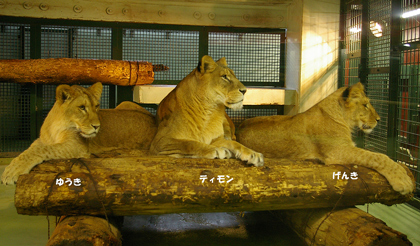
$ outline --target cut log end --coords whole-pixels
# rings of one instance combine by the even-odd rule
[[[114,246],[121,246],[122,244],[120,231],[112,224],[102,218],[83,215],[76,216],[69,216],[60,221],[57,225],[46,246],[65,246],[76,245],[97,246],[101,245]]]

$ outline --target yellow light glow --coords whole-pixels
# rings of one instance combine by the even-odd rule
[[[370,21],[370,29],[372,33],[375,37],[382,37],[382,28],[380,24],[378,22]]]

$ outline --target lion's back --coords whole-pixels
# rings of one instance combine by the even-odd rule
[[[115,147],[133,149],[148,149],[156,133],[157,129],[155,117],[150,113],[134,109],[104,109],[99,111],[99,117],[101,124],[101,128],[97,136],[92,139],[92,143],[97,146],[106,147]]]

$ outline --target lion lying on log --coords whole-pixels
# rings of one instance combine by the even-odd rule
[[[28,173],[35,166],[47,160],[55,159],[88,158],[90,154],[113,148],[125,148],[148,149],[157,129],[154,116],[142,107],[130,102],[123,102],[115,109],[99,110],[99,103],[102,92],[102,83],[97,83],[88,88],[75,85],[59,85],[56,90],[56,102],[48,114],[41,128],[40,137],[33,142],[30,147],[13,160],[6,168],[1,178],[2,184],[12,184],[16,182],[19,175]],[[141,128],[141,134],[138,133]]]
[[[232,140],[232,125],[225,113],[225,107],[233,109],[242,109],[246,88],[236,77],[234,73],[227,65],[225,58],[222,58],[216,62],[209,56],[203,56],[197,68],[184,78],[161,102],[157,111],[158,129],[157,134],[151,144],[151,154],[165,155],[175,157],[203,158],[212,159],[218,158],[223,159],[233,156],[256,166],[263,166],[263,155],[252,150]]]
[[[266,157],[277,158],[302,159],[317,159],[327,164],[354,164],[374,169],[386,178],[395,191],[405,194],[412,192],[415,187],[405,168],[392,160],[384,154],[376,153],[355,147],[351,136],[352,128],[357,127],[366,133],[370,133],[377,124],[380,118],[366,96],[362,84],[358,83],[350,87],[341,88],[305,112],[292,116],[262,116],[245,120],[239,127],[237,133],[237,141],[252,149],[262,152]]]

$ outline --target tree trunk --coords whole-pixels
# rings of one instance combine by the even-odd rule
[[[371,169],[349,165],[325,165],[304,161],[297,161],[274,159],[266,159],[264,167],[245,166],[240,160],[179,159],[167,157],[146,156],[128,157],[116,157],[48,161],[35,167],[29,174],[21,175],[18,180],[15,195],[15,205],[19,214],[42,215],[88,214],[101,215],[107,214],[118,216],[145,214],[245,211],[314,208],[322,208],[338,206],[350,206],[374,202],[378,202],[390,205],[409,201],[413,194],[403,195],[394,191],[384,177]],[[357,172],[358,180],[333,178],[333,174],[338,172],[345,173]]]
[[[79,215],[77,216],[72,216],[66,217],[59,222],[56,227],[47,244],[47,246],[71,246],[75,245],[96,246],[122,246],[121,234],[117,228],[113,224],[102,218],[84,215]]]
[[[389,227],[381,220],[357,208],[347,208],[337,209],[331,212],[331,208],[326,209],[306,209],[298,210],[276,211],[274,212],[284,223],[289,225],[308,245],[349,246],[392,246],[396,245],[403,246],[412,244],[407,238],[407,236]]]
[[[5,82],[24,83],[47,84],[92,84],[97,82],[101,82],[105,84],[110,84],[124,86],[129,86],[147,84],[153,83],[154,77],[153,68],[152,63],[135,61],[107,60],[94,60],[82,59],[60,58],[50,58],[52,59],[8,60],[0,60],[0,81]]]

